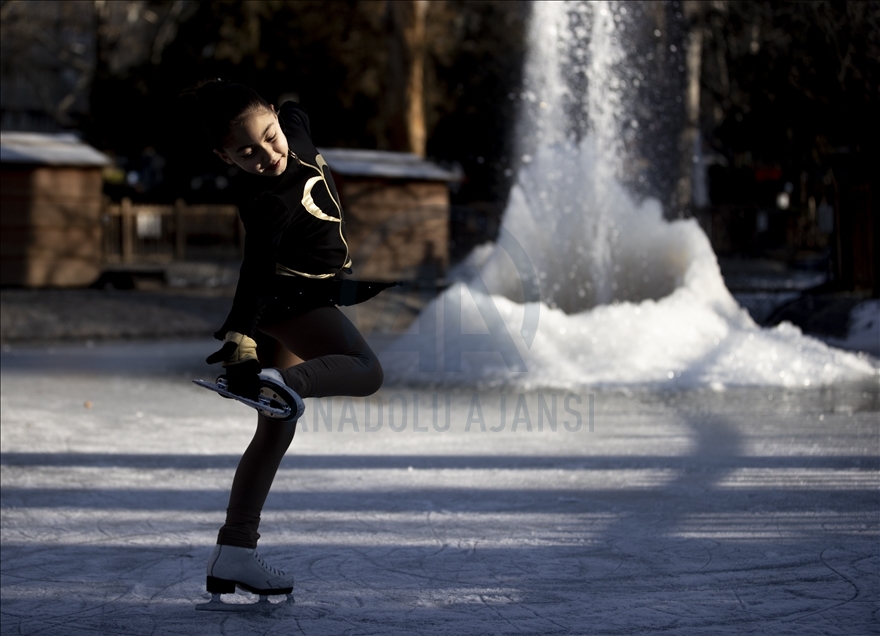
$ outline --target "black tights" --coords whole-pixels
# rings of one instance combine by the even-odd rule
[[[322,307],[265,327],[261,326],[262,334],[257,334],[258,352],[262,366],[279,368],[286,383],[304,398],[339,395],[366,396],[378,390],[382,384],[383,372],[378,360],[354,325],[335,307]],[[296,422],[280,423],[259,415],[255,435],[242,457],[234,476],[225,525],[219,530],[218,544],[250,548],[255,548],[259,537],[258,528],[262,509],[280,463],[295,434]]]

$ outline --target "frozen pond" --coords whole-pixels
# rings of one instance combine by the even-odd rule
[[[880,553],[877,380],[815,389],[733,389],[725,390],[508,393],[385,388],[373,399],[308,401],[305,422],[283,464],[263,517],[261,554],[296,577],[296,605],[268,616],[195,612],[194,603],[204,601],[204,566],[223,516],[233,469],[253,430],[252,411],[190,385],[189,378],[208,375],[200,361],[214,344],[202,341],[9,349],[2,359],[2,634],[93,634],[633,634],[865,634],[878,632]]]

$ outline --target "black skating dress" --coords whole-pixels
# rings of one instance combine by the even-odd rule
[[[222,328],[213,335],[221,341],[229,330],[253,337],[259,328],[321,306],[350,305],[365,301],[396,283],[351,280],[343,277],[351,272],[351,260],[346,240],[343,213],[337,191],[328,167],[311,140],[308,115],[296,102],[285,102],[279,110],[279,123],[289,143],[288,163],[284,173],[274,178],[243,173],[234,180],[239,213],[246,231],[244,257],[231,310]]]

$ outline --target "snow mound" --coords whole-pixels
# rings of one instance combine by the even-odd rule
[[[637,204],[611,179],[573,181],[555,169],[562,152],[549,148],[523,169],[506,210],[499,241],[491,247],[481,246],[454,273],[460,279],[429,304],[402,339],[382,355],[388,381],[396,383],[487,387],[512,386],[523,389],[592,386],[657,385],[683,388],[741,386],[815,387],[879,376],[869,357],[836,350],[787,322],[771,329],[761,329],[727,291],[708,239],[694,219],[666,222],[658,202],[650,200]],[[589,165],[596,160],[588,145],[570,151],[565,161],[582,163],[574,173],[597,174]]]

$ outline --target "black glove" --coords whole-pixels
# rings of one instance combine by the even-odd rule
[[[254,400],[259,396],[261,386],[258,374],[262,369],[257,357],[255,340],[245,335],[235,332],[227,332],[224,344],[221,349],[208,356],[206,362],[210,364],[221,362],[226,371],[225,376],[227,380],[229,392]]]

